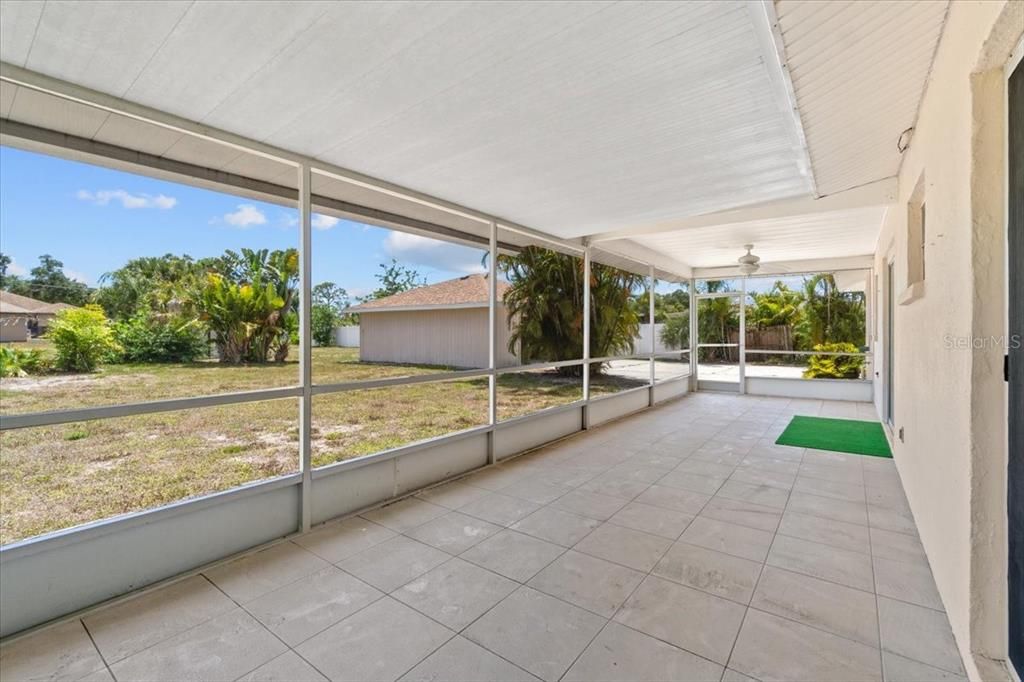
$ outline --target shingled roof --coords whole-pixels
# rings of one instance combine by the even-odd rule
[[[38,315],[55,314],[60,310],[76,307],[65,303],[49,303],[21,295],[2,290],[0,290],[0,313],[9,314],[27,314]]]
[[[365,302],[350,308],[347,312],[360,313],[415,309],[431,309],[451,307],[486,307],[488,303],[488,285],[487,276],[480,274],[473,274],[413,289],[390,296]],[[499,280],[497,284],[499,300],[510,285],[506,282]]]

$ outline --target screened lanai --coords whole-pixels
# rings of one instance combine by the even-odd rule
[[[981,662],[1006,659],[1006,575],[967,588],[937,519],[970,518],[967,502],[936,510],[933,491],[948,483],[921,461],[923,430],[921,376],[958,376],[963,361],[935,350],[958,326],[932,327],[960,269],[934,255],[955,230],[933,184],[956,174],[921,170],[910,144],[931,145],[927,101],[964,88],[963,53],[1008,54],[1022,30],[1014,3],[912,2],[459,3],[427,2],[58,3],[10,0],[0,5],[0,241],[5,292],[71,307],[57,318],[94,329],[96,352],[66,350],[75,330],[33,334],[4,345],[1,412],[0,666],[4,679],[333,679],[544,680],[997,679]],[[776,443],[796,417],[856,421],[877,427],[889,457]],[[971,541],[968,560],[1006,568],[1005,550]],[[993,604],[991,620],[969,617],[979,603]]]

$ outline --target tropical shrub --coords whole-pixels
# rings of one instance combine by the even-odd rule
[[[689,346],[689,314],[687,310],[682,312],[668,313],[660,334],[660,340],[665,347],[671,349],[682,349]]]
[[[311,312],[311,330],[313,342],[318,346],[330,346],[334,345],[334,329],[337,323],[338,314],[332,306],[324,304],[313,304]]]
[[[197,301],[203,320],[214,334],[220,362],[227,364],[240,364],[244,362],[265,362],[267,358],[263,344],[268,332],[276,332],[276,326],[269,322],[280,310],[284,302],[277,294],[272,283],[267,283],[261,286],[234,283],[219,273],[209,273]]]
[[[860,377],[864,362],[863,357],[858,355],[815,355],[809,357],[808,368],[802,375],[806,378],[830,378],[847,379]],[[826,343],[813,346],[814,351],[838,353],[858,353],[858,347],[851,343]]]
[[[175,315],[157,315],[142,309],[129,319],[114,323],[113,327],[115,339],[121,347],[121,360],[125,362],[140,363],[188,363],[207,355],[207,346],[201,325],[195,320]]]
[[[114,359],[122,350],[115,339],[113,330],[101,307],[91,304],[80,308],[65,309],[58,312],[46,336],[53,341],[56,352],[56,367],[65,371],[91,372],[102,362]]]
[[[1,346],[0,351],[0,378],[21,377],[33,374],[42,374],[52,369],[52,363],[48,356],[38,349],[21,349],[5,346]]]
[[[186,308],[195,310],[213,334],[220,362],[227,364],[281,362],[287,358],[289,347],[297,330],[297,318],[295,311],[297,301],[298,255],[296,250],[275,251],[242,249],[240,253],[229,251],[208,265],[210,269],[199,285],[185,296]]]

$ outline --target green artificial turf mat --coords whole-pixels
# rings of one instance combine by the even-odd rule
[[[785,430],[776,441],[776,444],[873,456],[891,458],[891,452],[881,424],[877,422],[802,416],[794,416]]]

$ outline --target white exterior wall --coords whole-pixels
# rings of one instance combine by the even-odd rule
[[[1006,414],[1001,348],[975,351],[953,349],[947,340],[1005,333],[1005,239],[1002,118],[1004,109],[1001,68],[986,75],[975,73],[1003,63],[1024,26],[1021,4],[998,2],[953,2],[909,149],[901,162],[898,203],[888,210],[876,251],[875,325],[876,391],[880,412],[884,409],[885,271],[889,257],[894,257],[897,301],[907,286],[907,201],[923,173],[927,211],[924,296],[895,305],[895,422],[892,435],[895,460],[957,642],[972,680],[999,678],[997,660],[1006,656],[1006,485],[1005,474]],[[990,35],[1004,46],[997,49],[989,39]],[[904,442],[896,436],[904,428]],[[1002,60],[991,57],[1002,50]]]
[[[488,362],[487,307],[455,309],[362,313],[360,317],[360,360],[368,362],[386,362],[441,365],[459,368],[487,368]],[[507,350],[509,334],[503,305],[498,308],[497,366],[501,367],[519,364],[518,358]]]

